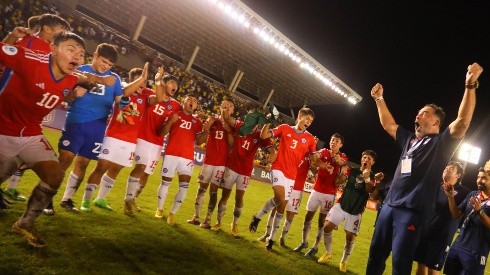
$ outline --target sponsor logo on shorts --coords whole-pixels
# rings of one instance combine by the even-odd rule
[[[62,142],[63,146],[69,146],[70,145],[70,141],[68,140],[63,140]]]
[[[8,55],[12,56],[17,54],[18,51],[16,47],[7,45],[4,45],[2,48],[3,52]]]
[[[199,175],[198,179],[201,180],[205,179],[204,178],[204,176],[203,175]]]
[[[136,156],[136,160],[138,161],[142,158],[140,156]]]
[[[163,173],[167,173],[168,171],[168,169],[167,168],[163,168],[162,172],[163,170]]]
[[[274,178],[274,182],[278,182],[278,178]]]
[[[102,152],[104,154],[109,154],[109,150],[107,149],[103,149]]]
[[[46,115],[43,119],[42,123],[44,124],[48,124],[52,122],[54,118],[54,117],[53,113],[50,113]]]

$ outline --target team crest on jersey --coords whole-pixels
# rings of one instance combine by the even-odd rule
[[[12,56],[17,54],[18,51],[16,47],[7,45],[4,45],[2,48],[3,52],[8,55]]]
[[[301,141],[303,144],[306,143],[306,139],[304,138],[303,137]]]
[[[167,108],[168,110],[172,110],[172,105],[168,105]]]
[[[62,95],[63,93],[63,97],[66,97],[70,91],[71,90],[67,88],[65,90],[64,88]]]
[[[64,146],[69,146],[70,145],[70,141],[68,140],[63,140],[62,143]]]
[[[142,104],[143,102],[144,101],[140,98],[138,98],[137,101],[138,104]]]
[[[285,136],[290,137],[291,137],[291,134],[288,134]]]
[[[192,123],[196,123],[196,120],[194,119],[192,119]]]
[[[258,139],[254,139],[253,142],[255,145],[258,141]]]
[[[105,149],[101,152],[104,154],[109,154],[109,150],[107,149]]]

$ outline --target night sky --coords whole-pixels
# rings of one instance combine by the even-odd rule
[[[315,111],[316,119],[308,131],[328,142],[332,133],[337,132],[343,134],[346,140],[342,151],[347,153],[351,161],[359,163],[361,151],[371,149],[378,153],[378,160],[375,169],[391,174],[395,169],[401,152],[380,125],[374,101],[370,96],[370,90],[378,81],[384,85],[384,97],[397,123],[412,131],[416,113],[427,103],[434,103],[443,107],[446,113],[445,129],[456,117],[464,90],[464,83],[467,65],[477,61],[484,69],[477,92],[477,104],[472,123],[465,140],[483,149],[479,165],[468,164],[464,184],[474,188],[477,168],[490,158],[490,32],[490,1],[462,1],[457,5],[449,5],[444,1],[433,1],[438,3],[395,1],[348,1],[330,0],[326,1],[242,0],[248,6],[294,42],[364,98],[358,105],[309,106]]]

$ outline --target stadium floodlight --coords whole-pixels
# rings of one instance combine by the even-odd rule
[[[216,4],[218,1],[219,0],[209,0],[214,4]]]
[[[468,143],[464,143],[460,146],[458,154],[458,159],[467,162],[474,164],[478,164],[482,149],[472,145]]]
[[[250,26],[250,22],[249,21],[245,21],[243,24],[245,28],[249,28]]]
[[[239,17],[238,15],[238,20],[240,23],[244,23],[245,19],[245,17],[242,13]]]
[[[253,30],[254,33],[257,34],[260,32],[259,28],[257,27],[256,26]]]
[[[226,5],[224,9],[225,13],[227,14],[231,14],[232,12],[232,7],[230,5]]]
[[[222,10],[225,8],[225,4],[222,2],[218,2],[218,8]]]

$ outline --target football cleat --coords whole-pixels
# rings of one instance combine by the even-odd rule
[[[160,218],[161,220],[164,216],[164,212],[163,214],[164,210],[162,209],[163,210],[157,209],[155,215],[154,214],[155,218]]]
[[[340,271],[344,273],[348,272],[347,271],[346,263],[344,262],[340,262],[339,267],[339,271]]]
[[[86,200],[82,200],[82,201],[81,205],[80,210],[88,212],[89,211],[91,211],[90,201]]]
[[[218,232],[220,230],[221,226],[221,224],[219,223],[217,223],[210,228],[212,231]]]
[[[258,225],[261,220],[261,219],[255,217],[255,214],[252,218],[252,219],[249,225],[249,229],[251,233],[255,233],[258,227]]]
[[[129,201],[125,201],[124,208],[124,213],[129,216],[133,215],[136,210],[135,203],[134,199]]]
[[[175,223],[175,214],[171,213],[170,212],[167,218],[167,224],[172,225],[176,224]]]
[[[28,244],[34,247],[39,248],[45,247],[46,245],[45,241],[40,237],[37,234],[34,230],[20,227],[19,222],[20,221],[18,221],[14,223],[12,227],[12,231],[22,236],[27,240]]]
[[[187,220],[187,223],[195,225],[200,225],[201,222],[200,221],[198,217],[194,216],[193,215],[192,219]]]
[[[60,206],[64,208],[69,211],[76,212],[80,211],[79,210],[79,209],[75,207],[75,203],[71,200],[73,199],[68,199],[68,200],[60,202]]]
[[[103,209],[112,211],[113,210],[111,206],[109,205],[105,199],[95,199],[93,202],[95,206],[96,206]]]
[[[17,189],[13,188],[10,188],[6,189],[4,194],[10,198],[15,201],[25,201],[28,199],[25,196],[21,195],[19,191]]]
[[[307,251],[304,256],[309,259],[313,258],[318,251],[318,248],[315,248],[313,247]]]
[[[332,254],[327,252],[325,252],[318,260],[317,262],[321,264],[325,264],[329,262],[329,258],[330,259],[332,258]]]
[[[308,247],[308,242],[304,242],[306,243],[302,243],[295,248],[292,250],[296,252],[300,252],[304,249]]]
[[[269,239],[269,237],[266,242],[267,244],[265,247],[267,251],[272,251],[272,248],[274,244],[274,241]]]
[[[210,222],[205,220],[206,221],[201,222],[199,226],[202,228],[206,229],[210,229],[211,227]]]
[[[238,233],[238,228],[237,224],[233,223],[231,223],[231,228],[230,233],[233,237],[237,237],[239,236]]]

